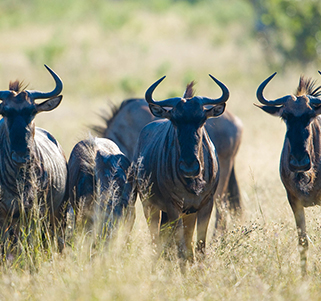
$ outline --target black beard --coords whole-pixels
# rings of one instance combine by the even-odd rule
[[[183,181],[185,188],[186,186],[187,191],[198,196],[199,195],[203,192],[204,186],[205,188],[206,182],[201,178],[184,178],[184,181]]]

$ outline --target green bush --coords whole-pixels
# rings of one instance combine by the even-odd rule
[[[290,64],[296,64],[305,65],[309,63],[321,62],[321,6],[319,1],[311,0],[304,1],[276,0],[269,1],[259,0],[250,0],[256,14],[256,19],[255,28],[258,35],[265,48],[270,63],[274,64],[276,63],[282,66]],[[271,55],[275,49],[278,56]]]

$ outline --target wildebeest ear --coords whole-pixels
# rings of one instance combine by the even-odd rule
[[[164,118],[170,118],[170,113],[168,112],[171,112],[167,110],[160,106],[153,104],[149,104],[149,107],[151,112],[155,117]]]
[[[50,111],[54,109],[60,104],[62,99],[62,95],[56,97],[54,97],[47,100],[41,103],[36,105],[37,110],[38,114],[40,112],[46,111]]]
[[[222,104],[215,105],[211,108],[206,110],[205,111],[206,118],[217,117],[221,115],[225,110],[226,104],[224,103]]]
[[[274,116],[280,116],[280,108],[281,110],[282,106],[263,106],[255,104],[253,104],[257,107],[261,109],[267,113]]]

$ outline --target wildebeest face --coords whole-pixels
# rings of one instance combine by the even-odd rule
[[[296,172],[303,172],[309,170],[311,167],[311,155],[312,151],[311,148],[312,130],[310,126],[311,123],[318,113],[318,109],[316,109],[308,104],[308,99],[305,97],[298,97],[296,101],[289,102],[285,104],[281,114],[282,119],[285,121],[287,127],[286,138],[289,142],[290,148],[289,163],[289,167],[291,171]]]
[[[30,157],[30,148],[35,132],[35,126],[33,121],[37,113],[44,111],[50,111],[57,107],[61,103],[62,96],[56,96],[62,91],[62,81],[47,65],[46,67],[53,77],[56,83],[56,86],[54,90],[46,93],[38,91],[28,91],[26,90],[20,91],[22,84],[17,81],[9,84],[9,90],[5,91],[0,91],[0,113],[3,117],[9,143],[11,159],[17,164],[24,164]],[[47,100],[39,104],[35,102],[35,99],[43,99],[46,98]]]
[[[170,120],[176,130],[179,149],[178,150],[179,159],[178,164],[178,168],[184,177],[197,177],[201,170],[200,157],[202,149],[202,128],[206,122],[207,118],[219,116],[224,112],[225,107],[225,103],[212,106],[211,108],[205,109],[200,98],[196,97],[189,99],[182,98],[172,109],[168,110],[167,109],[150,103],[150,109],[154,116],[162,118],[166,118]]]
[[[272,115],[281,117],[284,121],[287,128],[285,140],[288,142],[289,146],[288,167],[293,172],[304,172],[310,170],[311,166],[311,156],[313,156],[312,141],[312,129],[311,124],[317,115],[321,113],[321,106],[320,101],[312,95],[289,95],[273,101],[269,101],[264,98],[262,93],[265,86],[275,74],[274,74],[262,83],[258,89],[257,95],[260,102],[266,105],[257,107]],[[301,77],[298,91],[302,91],[303,88],[312,90],[313,86],[309,80],[305,81]],[[319,88],[318,88],[311,92],[312,94],[316,92]]]
[[[25,163],[29,158],[29,144],[34,135],[35,126],[33,122],[36,112],[35,105],[31,104],[29,100],[28,96],[26,92],[22,92],[15,96],[13,91],[12,94],[7,100],[1,107],[1,115],[3,116],[6,127],[7,133],[10,143],[10,149],[12,160],[17,163]]]
[[[145,94],[145,98],[149,105],[152,114],[157,117],[169,119],[175,128],[176,136],[178,143],[178,169],[183,176],[187,178],[195,178],[200,174],[201,170],[200,156],[202,151],[203,126],[207,118],[218,116],[224,112],[225,104],[229,97],[229,93],[228,88],[214,77],[210,75],[211,78],[218,84],[222,91],[222,96],[216,99],[206,97],[194,96],[193,86],[193,82],[188,85],[183,97],[172,98],[161,101],[154,101],[152,95],[154,90],[165,77],[163,77],[149,87]],[[204,107],[208,105],[212,107],[208,109]]]
[[[37,104],[31,101],[27,92],[24,91],[16,95],[14,92],[0,105],[0,114],[3,116],[7,131],[7,133],[10,143],[11,158],[15,163],[20,164],[25,163],[29,158],[29,153],[30,151],[29,146],[34,136],[35,126],[33,121],[37,113],[44,111],[49,111],[58,106],[61,101],[62,96],[52,98],[40,104]]]
[[[285,121],[287,129],[286,136],[290,146],[290,151],[288,159],[289,169],[294,172],[303,172],[309,170],[311,167],[311,151],[310,147],[311,143],[312,131],[310,125],[312,121],[317,115],[315,109],[309,105],[307,97],[298,97],[296,100],[290,99],[282,108],[279,113],[281,118]]]
[[[290,170],[294,172],[301,172],[308,171],[311,167],[311,150],[310,148],[311,144],[312,130],[310,126],[311,123],[316,116],[321,113],[321,109],[310,105],[309,100],[306,96],[298,97],[299,98],[293,97],[288,99],[286,103],[280,107],[273,107],[272,111],[270,106],[259,106],[266,112],[281,117],[285,122],[287,129],[285,139],[289,142],[290,149],[288,165]]]

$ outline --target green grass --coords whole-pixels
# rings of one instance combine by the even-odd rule
[[[243,221],[229,220],[227,233],[222,237],[218,234],[213,240],[214,218],[210,222],[206,260],[188,266],[186,275],[181,275],[175,251],[171,253],[172,260],[159,259],[155,273],[151,272],[153,254],[148,231],[140,203],[137,203],[137,217],[129,243],[124,243],[122,231],[117,240],[102,248],[96,247],[93,236],[80,227],[72,239],[71,245],[60,254],[54,241],[48,247],[39,239],[33,248],[23,237],[19,246],[21,255],[3,259],[0,268],[0,299],[13,300],[223,300],[320,300],[320,238],[321,224],[319,208],[307,208],[307,221],[308,233],[311,240],[308,255],[308,276],[301,280],[294,219],[279,177],[278,167],[285,129],[281,121],[266,114],[253,106],[256,101],[255,92],[259,83],[274,71],[279,71],[265,92],[268,97],[275,98],[295,91],[301,72],[318,79],[317,66],[308,66],[303,70],[293,67],[283,70],[270,70],[265,60],[263,50],[252,34],[253,14],[250,6],[242,1],[86,1],[3,0],[0,4],[0,67],[1,90],[7,89],[9,81],[17,78],[29,83],[29,89],[52,90],[53,82],[43,65],[48,64],[64,79],[63,103],[54,111],[36,117],[36,124],[48,130],[58,139],[68,156],[75,143],[89,135],[88,125],[103,123],[96,114],[107,108],[109,102],[120,103],[125,97],[143,97],[147,87],[162,75],[168,76],[155,93],[156,99],[182,95],[187,82],[195,78],[197,95],[220,96],[220,91],[207,75],[211,73],[226,84],[232,93],[226,107],[240,117],[244,124],[243,141],[236,159],[236,172],[240,183],[244,209]],[[33,235],[39,238],[37,230]]]

